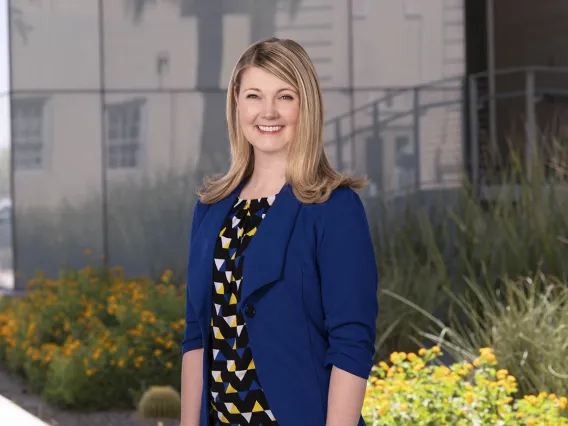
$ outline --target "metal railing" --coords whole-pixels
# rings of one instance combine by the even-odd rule
[[[443,136],[451,125],[453,133],[453,149],[459,144],[459,156],[450,168],[456,180],[463,167],[463,144],[465,133],[465,78],[457,77],[413,87],[393,90],[375,100],[356,107],[353,111],[336,116],[326,122],[324,128],[326,149],[334,159],[335,167],[341,171],[374,172],[356,161],[356,145],[366,145],[358,142],[358,138],[363,138],[367,144],[382,145],[392,143],[392,139],[386,142],[384,136],[397,131],[408,136],[412,143],[412,160],[414,171],[414,178],[411,186],[403,189],[414,191],[440,183],[443,178],[431,179],[421,171],[425,162],[423,152],[434,148],[437,144],[443,145]],[[436,167],[439,175],[444,175],[444,167],[440,163]],[[378,190],[384,193],[401,191],[390,191],[388,187],[382,186]],[[439,140],[432,133],[432,127],[438,130]],[[429,118],[429,113],[436,110],[441,113]],[[426,121],[430,131],[424,131]]]
[[[479,156],[489,151],[489,157],[499,151],[509,153],[511,138],[516,140],[515,146],[523,156],[528,175],[535,165],[536,152],[542,147],[550,122],[559,111],[568,108],[568,71],[565,67],[528,66],[499,69],[490,75],[487,71],[468,76],[469,104],[469,133],[472,182],[482,186],[485,181],[485,169],[499,167],[494,164],[488,164],[486,160]],[[488,87],[489,79],[496,80],[495,93],[490,93]],[[515,123],[521,121],[521,134],[514,134]],[[560,119],[559,125],[568,124],[568,120]],[[543,109],[539,115],[539,108]]]

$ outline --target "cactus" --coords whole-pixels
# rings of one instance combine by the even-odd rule
[[[138,405],[138,412],[141,417],[147,419],[170,418],[179,418],[181,410],[181,399],[179,394],[172,386],[151,386],[142,396]],[[158,424],[162,424],[160,421]]]

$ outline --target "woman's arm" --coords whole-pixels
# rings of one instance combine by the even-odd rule
[[[189,289],[189,283],[186,283],[186,306],[185,319],[186,325],[182,347],[181,395],[181,422],[180,426],[199,426],[201,408],[203,385],[203,348],[202,335],[196,313],[192,304]],[[194,208],[190,234],[190,251],[193,244],[197,231],[204,214],[200,201],[198,200]]]
[[[354,426],[358,425],[361,414],[361,410],[364,400],[367,382],[366,380],[333,366],[332,370],[328,398],[328,406],[326,426]]]
[[[378,276],[374,250],[364,208],[359,197],[352,189],[337,189],[325,204],[325,209],[320,219],[317,258],[320,275],[323,306],[329,345],[325,358],[325,364],[331,371],[330,387],[328,393],[328,412],[327,425],[355,426],[359,424],[367,381],[373,364],[376,334]]]
[[[199,426],[201,403],[203,387],[203,348],[189,351],[184,354],[182,360],[181,393],[181,422],[180,426]]]

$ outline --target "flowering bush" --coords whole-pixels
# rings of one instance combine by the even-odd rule
[[[184,321],[185,288],[170,283],[171,273],[167,270],[158,284],[146,279],[126,280],[120,268],[97,270],[86,268],[79,271],[64,272],[58,280],[49,280],[40,276],[31,281],[26,296],[6,299],[0,306],[0,360],[6,363],[11,369],[24,375],[34,390],[41,393],[47,401],[62,406],[87,409],[100,409],[112,407],[134,407],[141,392],[150,385],[169,385],[179,388],[180,374],[180,343],[183,337]]]
[[[456,363],[449,367],[432,362],[441,355],[440,348],[435,346],[429,350],[421,349],[418,354],[412,353],[392,353],[390,359],[390,365],[383,361],[373,368],[368,384],[363,414],[369,426],[395,425],[516,425],[520,424],[527,425],[568,426],[568,419],[562,417],[562,411],[566,409],[568,402],[567,398],[541,392],[538,396],[530,395],[516,400],[512,397],[517,391],[516,378],[503,369],[497,370],[496,357],[490,348],[480,349],[480,356],[471,363],[466,362]]]

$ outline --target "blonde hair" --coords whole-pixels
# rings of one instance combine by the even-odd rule
[[[337,171],[330,165],[324,149],[323,136],[323,105],[321,91],[314,66],[305,50],[293,40],[270,38],[253,43],[241,56],[233,71],[227,92],[227,117],[231,156],[231,164],[227,173],[218,178],[205,178],[203,187],[197,192],[203,203],[214,203],[230,195],[241,182],[252,174],[254,167],[254,153],[252,145],[247,141],[239,125],[236,101],[242,72],[248,67],[254,66],[270,73],[293,87],[299,95],[300,105],[299,120],[295,137],[289,146],[286,175],[286,182],[290,184],[297,199],[304,203],[319,203],[327,200],[335,188],[342,186],[360,189],[366,186],[369,181],[365,178],[357,179]]]

